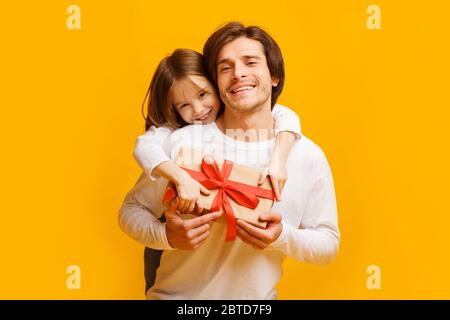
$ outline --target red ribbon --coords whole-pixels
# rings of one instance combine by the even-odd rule
[[[235,239],[236,235],[236,219],[230,203],[229,197],[240,205],[253,209],[257,207],[259,203],[258,197],[274,200],[274,191],[234,181],[228,179],[233,167],[233,162],[225,160],[221,171],[215,159],[213,164],[207,164],[203,158],[201,166],[202,172],[181,167],[186,171],[196,180],[208,189],[219,189],[219,191],[214,199],[210,210],[211,212],[218,211],[223,207],[227,221],[226,241],[231,241]],[[164,202],[170,201],[177,196],[176,190],[170,188],[165,193],[163,199]]]

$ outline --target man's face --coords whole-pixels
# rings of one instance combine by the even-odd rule
[[[270,73],[262,44],[258,41],[244,37],[240,37],[224,46],[220,51],[218,55],[217,74],[217,79],[220,96],[226,106],[236,111],[248,111],[261,106],[267,103],[270,107],[271,100],[272,86],[278,85],[278,79],[272,79]]]

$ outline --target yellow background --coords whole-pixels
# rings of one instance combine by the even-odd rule
[[[154,70],[160,59],[177,47],[188,47],[201,51],[204,41],[222,23],[232,20],[263,26],[277,40],[284,54],[287,75],[285,89],[279,102],[293,108],[301,117],[304,134],[320,145],[326,153],[333,171],[342,237],[340,253],[334,264],[323,267],[303,264],[290,259],[286,260],[284,276],[278,286],[281,299],[333,299],[450,298],[449,245],[450,206],[449,201],[449,71],[448,24],[449,6],[443,1],[261,1],[250,3],[239,1],[10,1],[2,3],[0,14],[1,50],[1,148],[0,299],[144,299],[143,247],[120,231],[117,222],[118,210],[127,191],[133,186],[140,172],[132,156],[135,138],[144,131],[140,106]],[[373,3],[381,7],[382,30],[368,30],[366,8]],[[68,30],[66,9],[72,3],[81,7],[81,30]],[[381,269],[381,290],[369,290],[366,285],[368,265],[378,265]],[[68,290],[66,267],[77,264],[81,269],[81,290]]]

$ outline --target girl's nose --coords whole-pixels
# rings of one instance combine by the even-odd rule
[[[198,101],[193,103],[193,111],[196,116],[200,116],[203,114],[201,114],[203,110],[203,106],[201,102]]]

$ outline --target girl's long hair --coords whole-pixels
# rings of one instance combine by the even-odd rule
[[[176,49],[173,53],[162,60],[159,64],[153,76],[142,105],[142,114],[145,120],[145,129],[146,131],[153,125],[157,127],[166,126],[172,129],[181,128],[187,124],[173,107],[171,99],[171,89],[176,81],[184,78],[190,75],[196,75],[205,77],[209,79],[205,70],[203,62],[203,56],[199,53],[190,49]],[[144,110],[145,106],[147,110],[147,114],[145,117]]]

